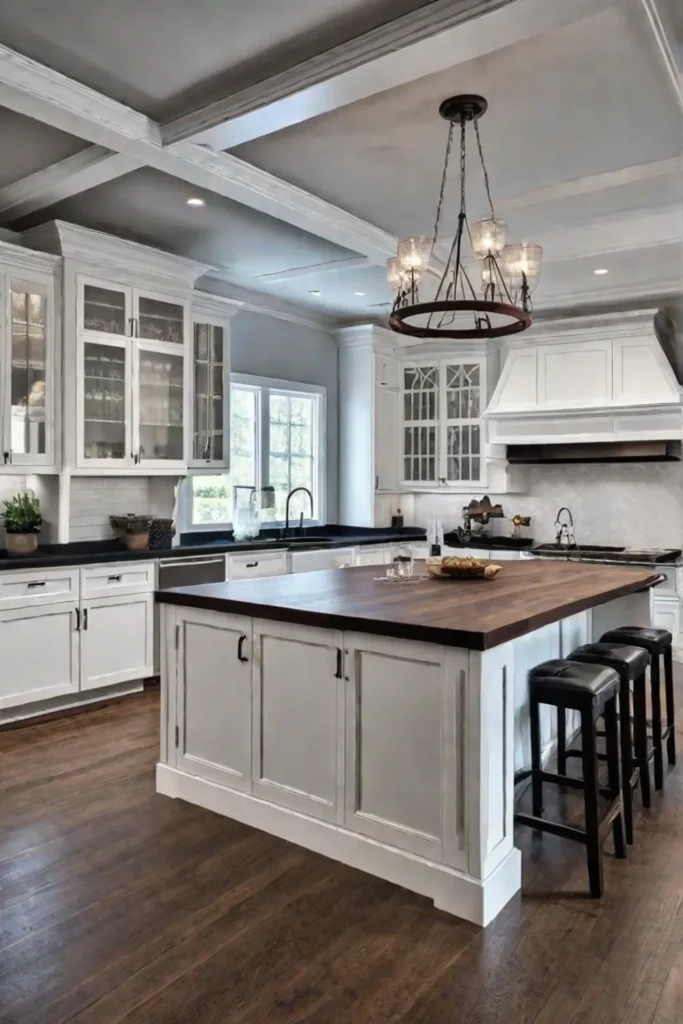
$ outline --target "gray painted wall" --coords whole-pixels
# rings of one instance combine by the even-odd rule
[[[329,522],[337,522],[338,438],[338,362],[336,341],[326,331],[250,312],[240,312],[231,322],[231,368],[233,372],[256,375],[324,386],[327,390],[327,518]]]

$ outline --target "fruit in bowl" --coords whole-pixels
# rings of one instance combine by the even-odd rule
[[[467,556],[445,556],[427,558],[427,569],[429,574],[436,578],[469,579],[485,579],[490,580],[495,578],[502,568],[500,565]]]

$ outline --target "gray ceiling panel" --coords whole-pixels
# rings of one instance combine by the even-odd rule
[[[10,184],[65,158],[83,149],[86,143],[50,126],[0,106],[0,187]]]
[[[171,116],[234,87],[247,85],[427,4],[430,0],[1,0],[0,42],[152,117]]]

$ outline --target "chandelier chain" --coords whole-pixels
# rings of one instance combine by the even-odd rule
[[[431,250],[430,263],[433,257],[437,241],[443,206],[447,181],[453,140],[454,128],[453,122],[450,122],[449,127],[445,158],[440,188],[433,234]]]
[[[482,168],[486,192],[492,218],[495,219],[495,213],[491,194],[490,185],[487,169],[485,163],[479,129],[478,120],[474,119],[474,128],[480,160]]]

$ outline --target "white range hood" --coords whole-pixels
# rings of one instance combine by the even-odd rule
[[[499,381],[486,412],[490,444],[518,445],[667,440],[682,440],[681,389],[675,374],[653,331],[653,310],[591,318],[583,318],[535,325],[520,338],[510,340]]]

